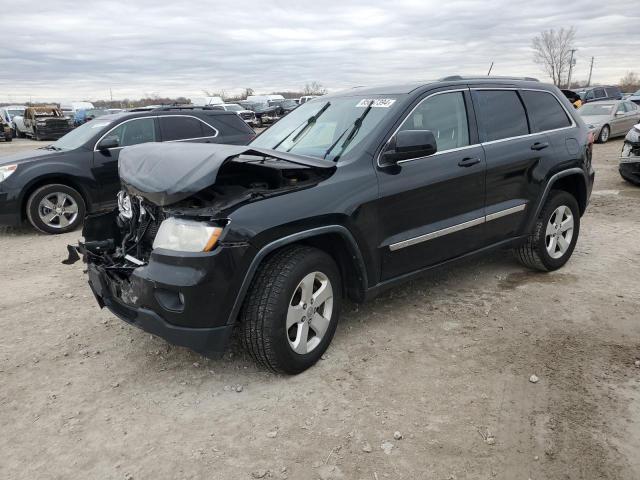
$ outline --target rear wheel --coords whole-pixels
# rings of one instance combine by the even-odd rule
[[[341,295],[341,278],[337,267],[331,257],[320,250],[306,246],[296,245],[280,250],[265,261],[254,278],[241,312],[242,338],[245,348],[258,363],[276,372],[291,374],[300,373],[315,364],[327,348],[335,332],[339,316]]]
[[[580,223],[580,214],[577,202],[573,196],[566,191],[552,190],[546,203],[535,224],[533,234],[528,238],[526,243],[516,250],[517,257],[521,263],[527,267],[543,271],[551,271],[560,268],[569,260],[575,247],[579,233]]]
[[[40,141],[41,139],[39,132],[36,126],[34,129],[33,137],[36,141]]]
[[[85,202],[78,191],[66,185],[60,184],[50,184],[36,189],[30,196],[27,202],[26,209],[27,217],[32,226],[43,233],[54,234],[65,233],[76,229],[85,216]]]

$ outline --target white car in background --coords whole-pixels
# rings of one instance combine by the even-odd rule
[[[212,105],[208,108],[235,112],[239,116],[250,126],[254,127],[258,124],[255,112],[248,110],[237,104],[232,104],[222,103],[224,104]]]
[[[299,102],[298,102],[300,105],[305,103],[313,99],[318,97],[318,95],[308,95],[300,97]]]
[[[23,117],[26,106],[20,105],[11,105],[0,108],[0,116],[4,121],[10,125],[13,131],[13,137],[24,137],[26,133],[26,126],[25,128]]]

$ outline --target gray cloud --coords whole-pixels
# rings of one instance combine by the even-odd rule
[[[138,97],[147,94],[201,96],[203,89],[234,91],[248,86],[259,91],[298,89],[314,79],[333,90],[356,85],[381,84],[434,78],[453,73],[485,73],[493,60],[495,75],[523,75],[545,77],[540,68],[532,62],[531,38],[543,29],[575,26],[577,30],[577,62],[574,78],[587,78],[590,56],[596,56],[593,82],[616,82],[629,70],[640,69],[640,13],[623,0],[567,0],[561,4],[556,0],[483,2],[472,0],[403,0],[391,2],[316,0],[262,2],[257,0],[172,2],[161,6],[157,0],[34,1],[6,4],[0,22],[3,40],[0,45],[0,101],[34,99],[58,100],[107,98],[111,87],[115,98]]]

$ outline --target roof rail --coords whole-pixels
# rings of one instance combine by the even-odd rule
[[[520,80],[540,82],[537,78],[531,77],[526,77],[504,76],[470,76],[452,75],[439,79],[439,81],[450,81],[473,80],[491,79],[504,80]]]
[[[163,106],[155,108],[154,111],[182,110],[218,110],[213,108],[212,109],[213,105],[209,106],[209,105],[205,106],[193,105],[172,105],[168,106]]]

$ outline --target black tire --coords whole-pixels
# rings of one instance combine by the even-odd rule
[[[263,121],[261,117],[258,117],[257,122],[257,128],[261,128],[265,125],[263,125]]]
[[[580,225],[580,213],[577,201],[574,196],[565,191],[559,190],[552,190],[540,214],[536,220],[532,234],[528,238],[525,244],[515,250],[516,256],[523,265],[536,270],[545,271],[552,271],[561,268],[570,258],[574,249],[579,235]],[[573,234],[568,248],[560,258],[554,258],[548,253],[546,242],[546,227],[552,215],[558,207],[563,206],[570,208],[573,218]]]
[[[5,141],[7,142],[11,142],[13,138],[13,135],[11,134],[7,137],[5,137]]]
[[[26,215],[29,222],[33,227],[43,233],[50,234],[60,234],[69,232],[75,230],[82,222],[85,216],[86,208],[84,200],[81,194],[73,188],[63,184],[50,184],[37,188],[29,197],[26,204]],[[71,197],[77,206],[77,214],[73,220],[66,226],[56,228],[49,225],[41,219],[38,211],[41,201],[47,196],[57,192],[61,192]]]
[[[41,138],[38,131],[37,127],[35,127],[34,130],[33,136],[34,140],[39,141],[41,140]]]
[[[610,138],[610,128],[608,125],[604,125],[601,130],[597,139],[597,143],[606,143]],[[606,135],[603,136],[603,131],[604,133],[606,129]]]
[[[326,350],[334,335],[339,317],[341,298],[341,279],[339,271],[333,259],[323,251],[302,245],[294,245],[278,251],[266,259],[256,273],[246,297],[240,315],[242,340],[245,348],[258,364],[278,373],[295,374],[300,373],[315,364]],[[333,291],[333,308],[327,329],[319,344],[306,354],[300,354],[294,351],[287,338],[286,319],[289,305],[302,279],[307,275],[314,272],[321,272],[330,280]]]

